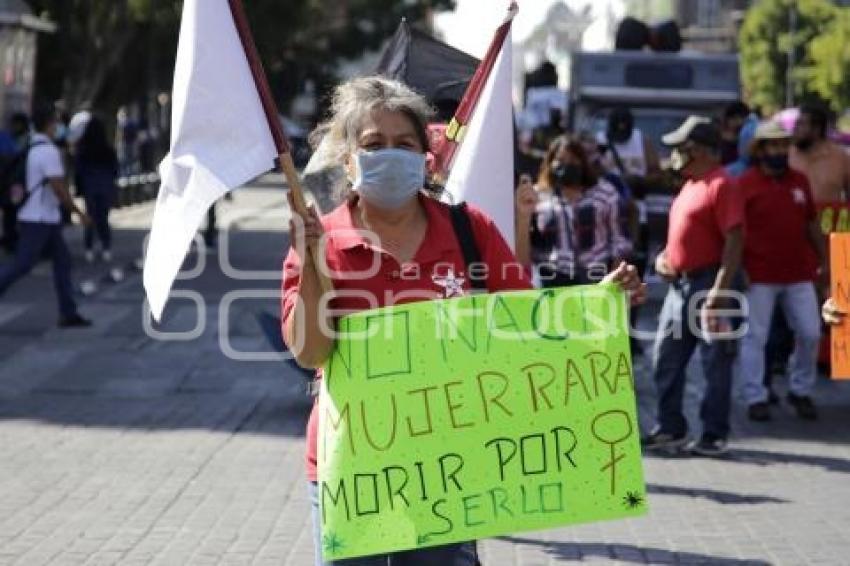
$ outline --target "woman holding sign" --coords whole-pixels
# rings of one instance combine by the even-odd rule
[[[534,263],[538,268],[541,280],[545,287],[557,287],[598,282],[604,278],[611,267],[632,253],[632,244],[623,233],[620,213],[621,203],[620,195],[611,184],[598,178],[581,141],[564,135],[552,141],[543,162],[537,185],[533,187],[530,178],[521,179],[518,191],[519,203],[517,214],[518,225],[530,226],[530,234],[524,238],[518,238],[517,256],[527,264]]]
[[[333,349],[335,320],[347,313],[412,302],[459,296],[478,289],[494,292],[530,288],[526,274],[490,218],[473,206],[459,209],[467,222],[458,221],[458,212],[438,201],[440,190],[426,180],[427,124],[432,112],[425,100],[403,84],[380,76],[352,80],[336,88],[329,120],[318,129],[332,159],[346,170],[345,203],[321,219],[313,207],[304,218],[295,214],[290,228],[293,245],[283,267],[282,322],[284,339],[301,366],[318,368],[324,364]],[[318,415],[315,405],[307,427],[307,472],[313,503],[316,564],[376,565],[409,564],[473,565],[477,562],[474,542],[330,562],[323,561],[320,554],[330,537],[322,537],[316,490]],[[633,266],[622,264],[604,279],[618,284],[637,301],[642,301],[646,291]],[[476,248],[482,269],[466,269],[470,243]],[[330,276],[334,291],[323,293],[319,270]],[[323,266],[317,266],[306,249],[320,249]]]

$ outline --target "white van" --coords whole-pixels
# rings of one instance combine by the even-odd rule
[[[578,52],[573,54],[568,123],[570,131],[604,132],[610,110],[619,106],[626,106],[635,116],[635,125],[659,147],[661,135],[677,128],[688,115],[697,114],[712,117],[719,116],[724,106],[741,98],[739,64],[737,55],[705,54],[693,52],[665,53],[642,51],[618,51],[614,52]]]

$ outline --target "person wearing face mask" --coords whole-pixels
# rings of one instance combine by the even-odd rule
[[[636,126],[633,113],[626,107],[617,107],[612,110],[608,118],[606,131],[598,136],[598,141],[602,154],[602,164],[606,171],[616,174],[626,186],[629,197],[625,204],[624,211],[628,235],[634,246],[633,257],[641,272],[645,270],[650,251],[650,240],[660,240],[662,235],[650,233],[650,214],[666,214],[669,204],[669,196],[662,191],[661,173],[659,156],[651,140]]]
[[[519,221],[531,226],[531,234],[526,246],[518,239],[517,254],[521,261],[529,261],[537,267],[541,282],[546,287],[556,287],[597,282],[617,263],[631,254],[632,246],[623,233],[620,213],[621,203],[619,194],[613,186],[598,177],[596,170],[590,162],[579,139],[561,135],[551,143],[544,159],[536,189],[537,197],[533,207],[521,208],[518,212]],[[531,180],[524,178],[520,191],[530,190]]]
[[[25,192],[17,212],[18,226],[20,237],[14,256],[4,264],[0,264],[0,295],[31,271],[44,253],[49,254],[53,264],[54,283],[60,310],[59,324],[60,328],[74,328],[91,326],[91,322],[79,315],[73,293],[71,257],[62,233],[61,208],[78,216],[82,224],[87,226],[92,223],[87,214],[80,209],[69,194],[65,181],[65,174],[59,149],[51,142],[56,126],[56,116],[51,107],[44,107],[34,112],[32,123],[34,129],[23,164],[23,175],[21,190]]]
[[[650,139],[644,135],[640,129],[635,126],[633,113],[627,108],[621,107],[613,109],[609,116],[606,130],[599,141],[607,150],[605,157],[605,164],[607,169],[616,171],[642,197],[645,192],[647,181],[657,177],[660,172],[659,158],[657,152]]]
[[[642,441],[646,449],[679,450],[688,444],[688,425],[683,412],[683,401],[688,363],[694,351],[699,347],[707,384],[700,411],[703,427],[702,437],[693,445],[693,451],[704,456],[721,456],[727,449],[732,380],[732,368],[735,357],[734,341],[711,337],[725,326],[716,309],[735,308],[725,296],[726,291],[742,287],[739,273],[742,252],[744,213],[742,193],[720,164],[720,137],[717,128],[706,118],[691,116],[675,131],[664,136],[662,141],[673,149],[673,164],[687,180],[671,206],[666,248],[657,255],[655,268],[670,284],[660,316],[653,363],[653,373],[658,395],[658,426]],[[691,324],[696,317],[700,320],[700,329]]]
[[[737,161],[742,155],[739,142],[742,128],[751,114],[749,106],[741,100],[728,104],[724,109],[721,120],[721,163],[726,166]]]
[[[790,166],[808,177],[815,205],[846,202],[850,196],[850,155],[839,146],[827,138],[829,115],[827,109],[817,105],[804,105],[800,109],[799,117],[795,125],[793,135],[793,145],[790,155]]]
[[[354,79],[337,87],[328,120],[317,129],[330,165],[342,166],[347,171],[340,188],[343,203],[332,212],[320,218],[314,207],[302,217],[289,199],[294,218],[289,231],[292,245],[284,263],[281,307],[283,337],[301,367],[320,368],[333,350],[334,338],[325,331],[334,327],[336,314],[411,302],[461,296],[476,289],[492,292],[530,288],[529,279],[492,220],[474,206],[465,207],[469,231],[465,236],[453,219],[454,209],[438,200],[439,191],[426,181],[427,124],[432,112],[425,100],[400,82],[375,76]],[[317,476],[318,405],[314,405],[307,427],[307,477],[311,496],[317,566],[336,564],[350,566],[426,565],[469,566],[476,564],[475,542],[471,542],[333,562],[324,561],[321,555],[322,535]],[[622,264],[604,278],[631,293],[633,301],[642,301],[646,291],[633,267]],[[304,253],[307,248],[322,250],[334,290],[325,296],[312,255]],[[487,269],[468,272],[464,245],[475,248]],[[529,195],[525,190],[516,199],[527,204]]]
[[[744,250],[744,264],[750,283],[746,295],[749,306],[748,329],[741,342],[739,365],[750,420],[765,421],[770,419],[768,392],[763,383],[764,353],[775,305],[780,305],[794,336],[794,349],[789,365],[789,392],[787,398],[800,418],[812,420],[818,416],[810,395],[816,379],[817,350],[820,339],[820,324],[815,283],[819,274],[826,276],[827,258],[809,183],[805,176],[789,167],[790,136],[777,122],[767,121],[758,126],[749,152],[755,164],[738,180],[744,195],[747,235]]]
[[[769,404],[779,404],[779,398],[772,388],[774,368],[785,366],[793,346],[793,336],[789,329],[781,308],[774,308],[769,336],[765,349],[764,362],[765,369],[763,381],[768,393]],[[760,122],[756,114],[749,114],[740,130],[738,142],[738,158],[733,162],[726,165],[726,170],[732,178],[737,180],[755,164],[750,155],[750,147]]]
[[[23,158],[23,153],[28,145],[30,130],[29,116],[22,113],[15,113],[10,118],[8,132],[0,131],[0,215],[2,215],[2,238],[0,238],[0,245],[10,255],[14,253],[18,241],[17,220],[17,206],[12,201],[9,194],[9,179],[18,160]]]

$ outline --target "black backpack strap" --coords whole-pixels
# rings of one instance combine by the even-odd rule
[[[609,141],[608,144],[608,148],[611,152],[615,162],[616,167],[620,170],[620,177],[624,179],[628,174],[621,158],[615,144]]]
[[[470,265],[482,262],[482,258],[476,242],[470,218],[467,210],[466,203],[463,202],[458,204],[449,206],[452,224],[463,254],[465,264],[468,272]],[[474,290],[487,291],[486,281],[476,278],[470,278],[470,284]]]
[[[23,151],[22,161],[21,165],[23,169],[23,174],[22,179],[24,186],[24,199],[17,205],[21,209],[29,200],[32,195],[37,191],[41,191],[48,183],[48,178],[44,177],[41,182],[30,190],[26,174],[30,153],[33,148],[38,146],[47,145],[47,142],[41,141],[30,142]],[[44,197],[42,192],[42,202],[44,202]]]

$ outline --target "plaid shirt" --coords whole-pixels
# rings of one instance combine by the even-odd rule
[[[632,243],[624,236],[620,215],[621,202],[620,193],[609,183],[601,179],[597,184],[585,191],[577,201],[571,203],[560,195],[548,190],[541,191],[535,214],[532,221],[532,257],[535,264],[548,264],[561,273],[585,271],[592,267],[603,266],[607,270],[614,261],[628,257],[632,251]]]

